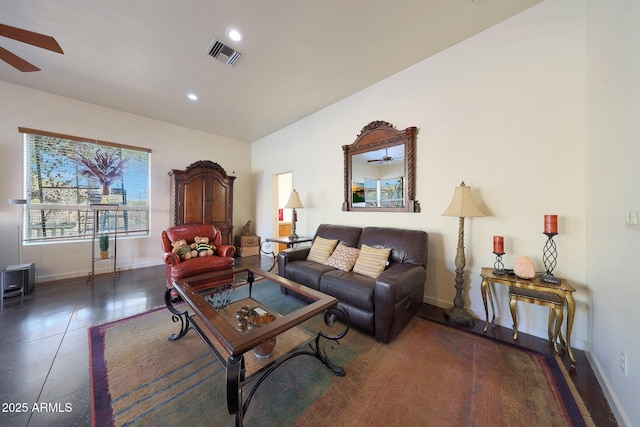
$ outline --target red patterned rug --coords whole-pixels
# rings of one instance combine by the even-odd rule
[[[553,356],[524,350],[451,327],[415,318],[399,337],[386,346],[352,329],[331,358],[346,369],[346,377],[335,377],[315,359],[304,357],[294,358],[283,365],[262,384],[254,396],[245,418],[245,426],[360,426],[364,425],[511,426],[570,426],[593,425],[563,366]],[[94,426],[152,425],[156,426],[201,425],[234,426],[234,418],[227,413],[224,370],[193,330],[176,342],[167,341],[167,336],[177,330],[165,308],[90,328],[91,372],[91,391]]]

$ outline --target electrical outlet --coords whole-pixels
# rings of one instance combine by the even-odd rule
[[[627,225],[632,226],[638,227],[640,224],[640,211],[638,210],[627,210],[625,222]]]
[[[627,376],[627,360],[625,352],[622,350],[620,350],[620,367],[625,376],[626,374]]]

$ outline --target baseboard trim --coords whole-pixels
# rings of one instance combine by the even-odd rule
[[[631,427],[632,425],[630,421],[624,412],[604,372],[598,360],[590,350],[585,350],[585,354],[600,385],[612,411],[618,423],[622,427]]]
[[[88,277],[89,273],[88,271],[77,271],[75,272],[67,272],[62,274],[46,275],[47,276],[37,275],[36,282],[37,284],[41,284],[45,282],[54,282],[62,280],[74,279],[84,277]],[[146,263],[139,263],[134,266],[130,264],[128,265],[117,266],[117,271],[123,272],[143,268],[157,266],[162,264],[162,262],[150,262]],[[113,272],[113,265],[109,268],[104,268],[96,269],[94,274],[97,275],[108,274]]]

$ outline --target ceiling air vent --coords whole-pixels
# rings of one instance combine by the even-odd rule
[[[241,53],[217,40],[218,39],[213,39],[210,45],[207,50],[208,55],[219,60],[229,66],[234,66],[243,54]]]

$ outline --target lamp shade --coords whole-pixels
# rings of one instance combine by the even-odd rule
[[[293,208],[297,209],[298,208],[304,208],[304,207],[296,190],[293,190],[290,194],[289,198],[287,202],[284,207],[289,209]]]
[[[471,187],[465,185],[462,181],[460,186],[456,187],[452,201],[446,211],[442,214],[443,216],[466,217],[481,217],[486,215],[477,207],[472,197]]]

